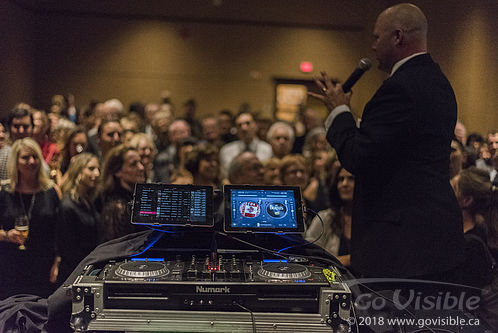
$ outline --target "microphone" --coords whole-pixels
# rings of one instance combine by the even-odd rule
[[[344,83],[342,86],[343,92],[347,93],[351,90],[352,86],[359,80],[364,73],[366,71],[370,69],[372,64],[370,59],[366,58],[362,58],[360,61],[358,66],[354,71]]]

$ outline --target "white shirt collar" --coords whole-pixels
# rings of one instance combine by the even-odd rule
[[[395,72],[397,70],[405,63],[411,59],[419,55],[425,54],[428,52],[420,52],[411,55],[407,57],[402,59],[396,63],[395,64],[392,69],[390,76],[392,76]]]
[[[258,142],[259,141],[257,137],[256,137],[248,144],[247,145],[252,150],[250,151],[254,151],[257,146]],[[239,145],[244,149],[246,146],[246,143],[244,141],[240,140],[238,141],[240,142]]]

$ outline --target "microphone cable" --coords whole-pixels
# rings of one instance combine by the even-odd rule
[[[232,304],[237,306],[242,309],[250,313],[252,324],[252,329],[253,333],[256,333],[256,324],[253,311],[245,307],[236,301],[234,300],[232,303]]]

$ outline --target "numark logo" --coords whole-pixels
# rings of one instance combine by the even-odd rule
[[[226,294],[230,293],[230,288],[226,286],[224,287],[210,287],[196,286],[196,293],[226,293]]]

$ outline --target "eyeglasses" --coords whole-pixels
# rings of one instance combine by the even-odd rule
[[[11,127],[17,129],[15,130],[20,130],[21,128],[25,131],[29,130],[32,126],[31,124],[27,125],[21,124],[12,124]]]

